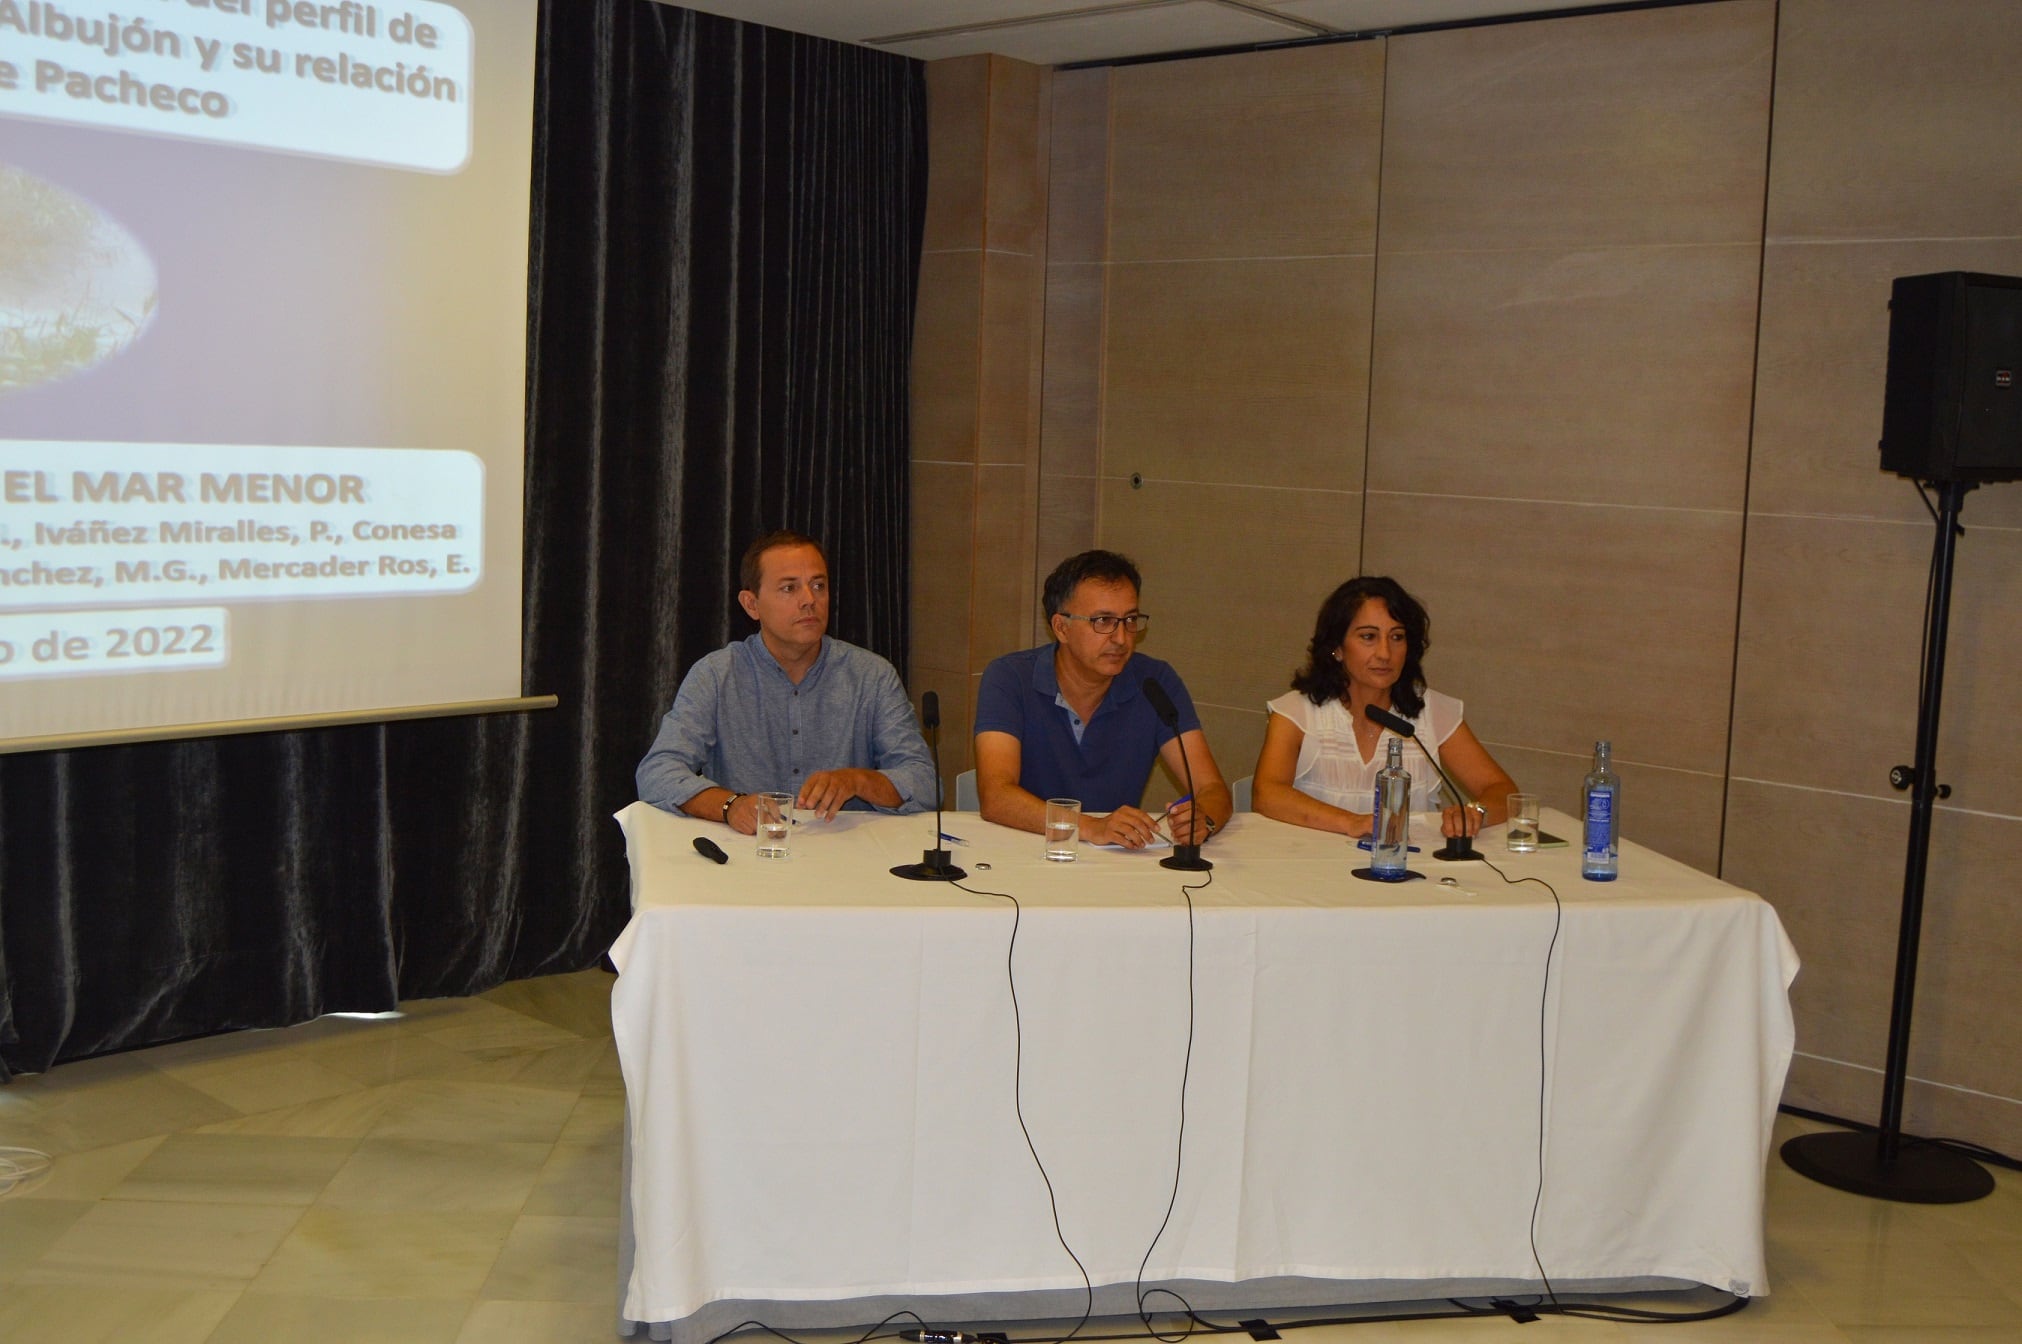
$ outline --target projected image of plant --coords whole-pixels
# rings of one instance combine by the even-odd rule
[[[148,327],[157,303],[156,271],[144,248],[127,231],[84,199],[18,168],[0,163],[0,394],[53,382],[107,360],[131,344]]]

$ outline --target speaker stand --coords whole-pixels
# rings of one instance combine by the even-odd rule
[[[1963,498],[1974,482],[1943,481],[1932,563],[1931,606],[1924,635],[1922,682],[1914,767],[1897,767],[1890,777],[1897,788],[1911,787],[1913,804],[1906,859],[1895,983],[1885,1068],[1881,1119],[1876,1133],[1842,1131],[1798,1136],[1779,1149],[1786,1164],[1799,1173],[1834,1188],[1875,1198],[1918,1203],[1963,1203],[1983,1197],[1995,1188],[1991,1174],[1964,1155],[1912,1139],[1905,1149],[1901,1121],[1930,836],[1935,802],[1950,791],[1936,782],[1935,763],[1954,562]]]

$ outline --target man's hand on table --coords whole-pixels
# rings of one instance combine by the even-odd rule
[[[1157,822],[1140,808],[1127,805],[1103,816],[1083,815],[1080,838],[1089,843],[1118,845],[1130,849],[1142,849],[1159,834]]]
[[[756,829],[757,795],[745,794],[739,796],[732,802],[724,819],[733,831],[746,835],[755,835]]]
[[[803,784],[796,802],[796,808],[825,820],[832,820],[850,800],[870,794],[878,784],[885,784],[885,793],[891,790],[884,776],[876,771],[854,767],[815,772]]]

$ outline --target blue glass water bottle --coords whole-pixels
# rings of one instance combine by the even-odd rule
[[[1406,875],[1412,780],[1402,761],[1402,740],[1393,736],[1388,739],[1387,763],[1378,773],[1375,780],[1370,870],[1377,878],[1400,880]]]
[[[1611,745],[1607,740],[1596,742],[1593,767],[1583,781],[1583,842],[1582,877],[1595,881],[1613,881],[1618,875],[1620,820],[1620,780],[1610,767]]]

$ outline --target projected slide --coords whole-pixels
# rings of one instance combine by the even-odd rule
[[[125,4],[0,0],[0,747],[45,736],[489,700],[519,695],[520,558],[527,218],[535,0],[325,4],[299,0],[157,0]]]

